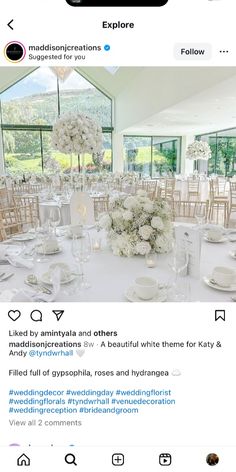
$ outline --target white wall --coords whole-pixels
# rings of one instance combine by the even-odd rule
[[[114,133],[113,136],[113,171],[116,172],[123,172],[124,168],[124,157],[123,148],[123,134],[118,133]]]

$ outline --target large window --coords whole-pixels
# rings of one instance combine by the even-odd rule
[[[6,170],[13,172],[40,172],[44,170],[44,163],[47,157],[54,157],[59,163],[63,172],[70,172],[70,156],[54,150],[51,141],[52,127],[58,116],[68,112],[78,112],[83,113],[95,119],[103,127],[104,148],[102,165],[98,165],[98,161],[95,156],[85,155],[85,163],[87,172],[96,172],[100,170],[112,171],[112,100],[94,86],[74,69],[65,81],[61,82],[50,68],[39,68],[8,89],[0,95],[1,103],[1,125],[3,137],[3,144]],[[72,161],[74,170],[79,169],[80,163],[79,156],[74,155]]]
[[[177,137],[158,137],[154,136],[150,137],[144,136],[124,136],[124,147],[125,171],[135,171],[140,173],[144,176],[148,176],[153,178],[157,178],[170,172],[179,172],[181,142],[181,138]]]
[[[197,136],[197,138],[207,142],[210,146],[212,153],[212,155],[208,162],[208,171],[209,175],[214,174],[229,176],[236,174],[236,128],[231,129],[203,135],[201,136]]]

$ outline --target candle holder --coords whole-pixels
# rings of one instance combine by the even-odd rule
[[[147,254],[146,254],[145,258],[146,264],[148,268],[155,268],[157,265],[157,255],[155,251],[151,251]]]
[[[96,238],[92,238],[92,246],[93,252],[99,252],[101,249],[101,237],[94,237]]]

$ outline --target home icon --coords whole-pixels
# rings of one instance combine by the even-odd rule
[[[30,466],[30,459],[26,454],[22,454],[17,460],[17,466]]]

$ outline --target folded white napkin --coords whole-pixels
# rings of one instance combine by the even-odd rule
[[[19,246],[9,245],[0,245],[0,260],[5,261],[5,260],[9,262],[12,266],[22,268],[32,269],[33,267],[33,262],[29,260],[25,259],[20,255],[17,254],[17,251],[19,251]],[[14,251],[16,251],[16,254],[14,254]]]
[[[10,290],[5,290],[0,293],[0,302],[11,302],[13,298],[17,293],[17,289],[14,289]]]
[[[52,273],[52,284],[53,282],[52,289],[50,286],[50,288],[52,292],[51,294],[47,294],[43,292],[37,291],[32,290],[34,289],[24,289],[20,290],[15,294],[11,300],[11,301],[18,302],[33,302],[31,301],[39,302],[53,302],[56,298],[60,290],[60,271],[57,267]]]
[[[10,264],[15,267],[22,268],[32,269],[34,264],[33,265],[33,261],[28,260],[23,258],[24,257],[18,256],[7,256],[7,259]]]

